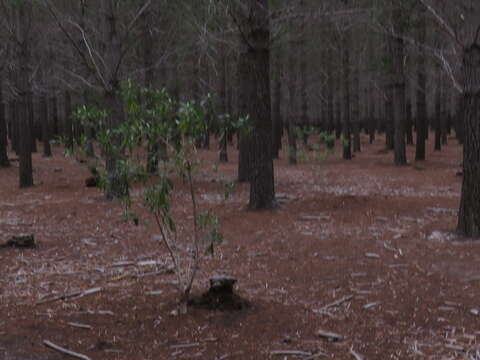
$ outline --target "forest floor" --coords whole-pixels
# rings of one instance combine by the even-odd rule
[[[428,142],[427,162],[411,162],[409,166],[394,167],[392,153],[383,152],[384,140],[381,136],[370,146],[364,141],[362,151],[351,161],[342,160],[339,145],[334,154],[325,157],[306,152],[298,166],[288,166],[284,152],[276,163],[276,190],[280,205],[276,210],[255,212],[247,211],[249,189],[247,184],[237,185],[228,201],[222,201],[222,181],[236,179],[236,152],[230,148],[230,163],[218,165],[217,171],[211,171],[218,154],[213,150],[200,152],[208,165],[200,171],[197,183],[201,207],[211,207],[219,216],[225,241],[202,269],[195,286],[195,293],[207,290],[209,277],[216,272],[237,277],[236,292],[251,303],[251,307],[237,311],[225,311],[190,308],[186,316],[175,313],[177,294],[174,274],[162,271],[169,262],[166,250],[153,239],[158,231],[147,215],[141,215],[138,227],[122,219],[122,208],[118,203],[105,201],[100,190],[85,187],[84,182],[89,175],[87,169],[72,158],[63,157],[61,148],[55,147],[52,159],[35,154],[33,159],[35,188],[18,190],[18,162],[8,169],[0,169],[0,243],[19,233],[34,233],[39,245],[36,249],[0,248],[0,360],[63,360],[66,356],[45,346],[45,340],[97,360],[190,359],[480,359],[480,242],[465,241],[454,234],[462,178],[455,174],[460,170],[461,148],[453,138],[440,152],[430,151],[433,145]],[[85,296],[41,303],[47,299],[95,288],[102,290]],[[179,215],[189,204],[178,200],[174,206]],[[408,146],[408,159],[414,159],[414,146]],[[322,332],[333,332],[340,336],[320,336]]]

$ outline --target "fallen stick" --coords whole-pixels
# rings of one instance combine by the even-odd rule
[[[346,336],[341,335],[333,332],[327,331],[321,329],[317,331],[317,335],[331,342],[338,342],[342,341],[346,339]]]
[[[364,360],[364,357],[356,352],[356,351],[353,350],[353,347],[351,347],[350,350],[350,354],[357,360]]]
[[[272,351],[271,350],[270,355],[275,356],[312,356],[312,353],[302,351],[290,350],[278,350],[276,351]]]
[[[319,309],[314,309],[313,312],[318,313],[322,313],[332,307],[336,307],[347,301],[351,300],[354,296],[355,295],[348,295],[331,303],[326,305]]]
[[[43,340],[43,344],[48,347],[62,353],[79,359],[86,360],[92,360],[88,356],[74,352],[72,351],[59,346],[47,340]]]
[[[97,288],[88,289],[86,290],[73,292],[69,294],[66,294],[51,298],[42,300],[36,303],[36,305],[38,305],[64,300],[71,298],[76,297],[80,298],[81,297],[94,294],[99,292],[103,290],[104,289],[99,287]]]
[[[85,329],[89,329],[89,330],[93,329],[92,326],[84,324],[71,322],[68,322],[68,326],[69,325],[73,327]]]

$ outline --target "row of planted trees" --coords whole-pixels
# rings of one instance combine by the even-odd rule
[[[47,146],[59,106],[47,100],[53,93],[61,94],[63,134],[71,148],[74,135],[92,140],[95,134],[94,125],[77,127],[71,123],[71,104],[97,104],[106,111],[105,126],[112,130],[121,127],[127,117],[121,85],[128,79],[146,89],[167,88],[175,101],[193,100],[199,105],[208,93],[216,94],[201,137],[196,144],[208,146],[209,133],[220,135],[221,160],[227,161],[226,144],[233,131],[235,119],[247,119],[252,130],[239,138],[239,179],[251,182],[250,208],[266,208],[274,206],[273,158],[278,156],[284,132],[288,135],[288,156],[291,163],[296,163],[296,144],[299,133],[306,139],[312,128],[318,128],[325,140],[340,139],[343,146],[343,158],[352,159],[352,151],[361,151],[359,132],[368,131],[372,142],[378,130],[386,133],[386,147],[393,150],[395,165],[406,165],[406,144],[416,144],[415,160],[425,160],[425,142],[430,127],[434,130],[435,149],[439,150],[453,127],[460,142],[465,141],[464,184],[459,230],[468,235],[478,235],[480,200],[476,197],[477,162],[475,152],[476,110],[474,110],[476,89],[475,50],[478,45],[478,12],[468,1],[452,4],[446,1],[412,0],[355,0],[333,1],[298,0],[289,2],[259,0],[239,1],[120,1],[2,0],[2,24],[7,31],[2,33],[2,71],[4,102],[8,111],[0,111],[0,160],[6,165],[6,123],[20,157],[20,186],[32,186],[30,152],[33,148],[33,135],[40,133]],[[119,157],[114,155],[105,158],[110,187],[105,191],[109,198],[122,197],[125,187],[120,180]],[[150,170],[154,171],[163,145],[148,142]],[[42,124],[37,132],[34,125],[37,121]]]

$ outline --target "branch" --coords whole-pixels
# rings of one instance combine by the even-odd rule
[[[428,10],[434,17],[436,20],[440,25],[447,33],[449,35],[453,38],[453,40],[463,47],[463,46],[459,40],[458,37],[457,33],[437,11],[429,4],[424,0],[419,0]]]

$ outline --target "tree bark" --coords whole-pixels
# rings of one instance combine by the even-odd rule
[[[46,95],[41,95],[40,100],[40,118],[42,129],[43,154],[44,157],[51,157],[52,155],[50,143],[50,135],[51,137],[50,129],[50,125],[48,119],[48,104],[47,100]]]
[[[343,122],[342,126],[343,134],[342,132],[343,140],[342,138],[343,152],[343,159],[348,160],[352,160],[351,132],[351,102],[350,79],[350,33],[347,29],[342,38],[342,73],[343,77],[342,81],[343,89]]]
[[[74,144],[73,124],[72,121],[72,106],[71,95],[69,90],[65,90],[64,95],[64,127],[65,145],[68,150],[73,150]]]
[[[30,74],[31,73],[30,64],[31,57],[30,54],[29,23],[32,17],[32,6],[31,2],[23,0],[18,5],[17,11],[18,21],[18,36],[19,66],[17,78],[20,97],[18,109],[19,147],[19,184],[20,188],[25,188],[33,186],[32,152],[31,133],[31,127],[30,116],[28,108],[29,101],[28,100],[31,95]]]
[[[244,39],[240,56],[240,62],[244,63],[241,80],[244,84],[240,89],[249,91],[244,96],[245,102],[242,107],[250,117],[253,126],[253,130],[249,140],[249,149],[251,154],[252,170],[250,181],[250,192],[249,209],[263,209],[275,207],[275,200],[274,179],[272,149],[272,129],[270,83],[270,32],[268,0],[247,0],[248,13],[245,18]]]
[[[426,159],[426,148],[425,144],[427,133],[427,116],[426,93],[426,73],[425,54],[421,49],[417,57],[417,78],[416,105],[417,109],[416,118],[416,140],[415,161],[422,161]],[[422,9],[419,14],[418,31],[418,40],[422,45],[426,40],[426,29],[425,10],[421,7]]]
[[[479,119],[480,109],[480,45],[474,44],[464,48],[462,69],[464,85],[464,127],[465,125],[463,160],[463,179],[457,229],[462,234],[468,237],[480,237],[480,123]]]
[[[5,106],[3,100],[2,83],[2,79],[0,76],[0,167],[10,167],[10,162],[8,158],[7,149],[8,145],[7,130],[5,115]]]

